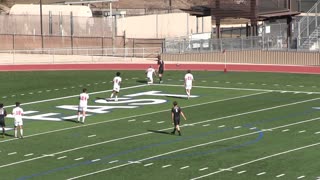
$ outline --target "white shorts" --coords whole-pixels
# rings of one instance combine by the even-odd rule
[[[185,85],[185,89],[187,90],[191,90],[192,89],[192,85]]]
[[[21,120],[14,120],[14,125],[15,127],[20,126],[24,125],[23,124],[23,121]]]
[[[152,77],[147,77],[149,81],[153,82],[153,77],[151,76]]]
[[[120,87],[118,86],[114,86],[113,91],[118,92],[120,92]]]
[[[78,106],[78,112],[85,112],[87,110],[87,106]]]

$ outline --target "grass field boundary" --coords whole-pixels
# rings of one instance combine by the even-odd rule
[[[0,168],[6,167],[9,166],[26,162],[47,157],[73,151],[81,149],[95,146],[108,143],[131,138],[145,135],[154,133],[152,132],[147,132],[139,134],[124,137],[101,142],[84,146],[79,147],[66,150],[54,153],[48,154],[50,155],[45,155],[27,160],[21,161],[16,162],[5,165],[1,165]],[[196,124],[205,123],[209,121],[210,120],[206,120],[206,121],[199,122]],[[158,130],[161,131],[172,129],[172,127],[169,128]],[[302,122],[292,123],[295,124],[300,124],[304,122],[305,121],[300,121]],[[228,117],[223,118],[224,117],[220,118],[215,118],[220,120]],[[316,118],[314,119],[310,119],[313,121],[318,119],[320,118]],[[270,129],[266,130],[261,130],[264,131],[270,131]],[[280,128],[286,127],[284,126],[280,126]],[[297,104],[295,103],[291,103],[291,105],[293,104]],[[240,115],[244,115],[242,112]],[[258,131],[255,133],[260,132],[262,131]],[[248,113],[245,114],[250,114],[250,112]],[[214,120],[216,119],[213,119],[210,121]],[[267,109],[271,109],[270,108],[267,108]],[[256,111],[251,112],[253,113]],[[272,109],[274,109],[275,108],[271,108]],[[310,121],[309,119],[308,123]],[[320,99],[320,98],[316,98],[319,99]],[[235,115],[234,116],[235,118]]]
[[[319,118],[315,118],[297,122],[272,128],[257,131],[249,133],[231,137],[213,141],[188,147],[176,150],[161,154],[146,158],[138,160],[137,161],[137,162],[141,162],[153,159],[159,157],[187,150],[208,145],[217,143],[238,138],[248,136],[267,131],[270,131],[283,128],[301,124],[315,121],[320,120],[320,116]],[[78,179],[81,178],[96,174],[114,169],[115,169],[133,164],[134,163],[126,163],[120,165],[97,171],[89,173],[74,177],[68,178],[68,180]],[[258,161],[259,161],[284,154],[285,154],[296,151],[297,150],[304,149],[306,148],[315,146],[320,145],[320,141],[319,143],[314,144],[294,149],[279,153],[273,155],[267,156],[263,158],[259,158],[258,160],[250,161],[252,163]],[[226,170],[227,169],[232,169],[238,167],[240,167],[240,165],[236,165],[238,166],[233,166],[229,168],[225,168],[221,170],[215,172],[215,174],[218,172],[222,172]],[[243,165],[250,164],[250,163],[243,163]],[[201,178],[205,177],[207,176],[201,176]],[[195,180],[197,179],[193,179],[191,180]],[[209,174],[212,175],[214,174]]]
[[[195,88],[201,88],[216,89],[229,90],[233,90],[250,91],[256,91],[273,92],[280,92],[297,93],[305,93],[320,94],[320,92],[308,91],[291,91],[287,90],[271,89],[260,89],[244,88],[238,88],[226,87],[212,86],[214,87],[200,86],[192,86]],[[183,87],[183,85],[167,84],[154,84],[157,86],[166,86],[179,87]]]
[[[124,117],[108,120],[94,123],[86,124],[81,124],[80,126],[76,126],[60,129],[55,130],[51,131],[44,132],[31,135],[27,135],[23,137],[25,138],[28,138],[41,135],[53,133],[63,131],[69,130],[91,126],[101,124],[114,122],[130,118],[142,117],[148,115],[155,114],[168,111],[171,109],[166,109],[164,110],[163,110],[147,113],[136,115],[135,115]],[[261,92],[259,93],[245,95],[229,98],[213,101],[202,103],[201,103],[183,107],[186,108],[188,108],[198,106],[214,103],[215,103],[232,100],[254,96],[266,93],[267,92]],[[9,141],[18,140],[18,139],[13,138],[15,139],[9,139],[2,141],[0,141],[0,143],[9,142]]]

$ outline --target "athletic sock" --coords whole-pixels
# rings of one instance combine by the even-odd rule
[[[17,129],[14,130],[15,137],[17,137]]]
[[[87,116],[83,116],[82,119],[83,124],[85,121],[85,117]]]
[[[23,129],[20,129],[20,136],[23,137]]]
[[[80,121],[80,115],[78,115],[78,121]]]
[[[115,97],[115,101],[118,101],[118,96],[116,95]]]

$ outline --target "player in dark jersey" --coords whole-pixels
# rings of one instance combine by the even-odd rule
[[[158,58],[157,62],[158,60],[157,65],[158,63],[158,69],[159,83],[162,83],[163,82],[162,79],[164,71],[164,64],[163,60],[162,60],[160,55],[159,54],[157,58]]]
[[[176,101],[174,101],[173,104],[174,105],[171,111],[172,120],[174,125],[174,129],[171,133],[171,134],[175,134],[176,129],[177,130],[179,134],[180,137],[181,135],[181,133],[179,125],[180,125],[180,115],[182,115],[185,120],[187,120],[184,114]]]
[[[0,107],[0,125],[2,128],[2,137],[5,137],[5,117],[7,116],[7,112],[6,111],[3,107],[3,105],[1,102]]]

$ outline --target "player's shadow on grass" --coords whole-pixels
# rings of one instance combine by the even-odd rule
[[[177,96],[171,95],[169,96],[164,96],[166,97],[180,99],[188,99],[188,97]]]
[[[148,132],[157,133],[161,134],[165,134],[170,135],[170,133],[165,131],[153,130],[148,130]]]
[[[14,135],[9,134],[5,133],[4,136],[7,137],[14,137]]]
[[[137,80],[136,82],[144,84],[147,84],[148,81],[146,80]]]

